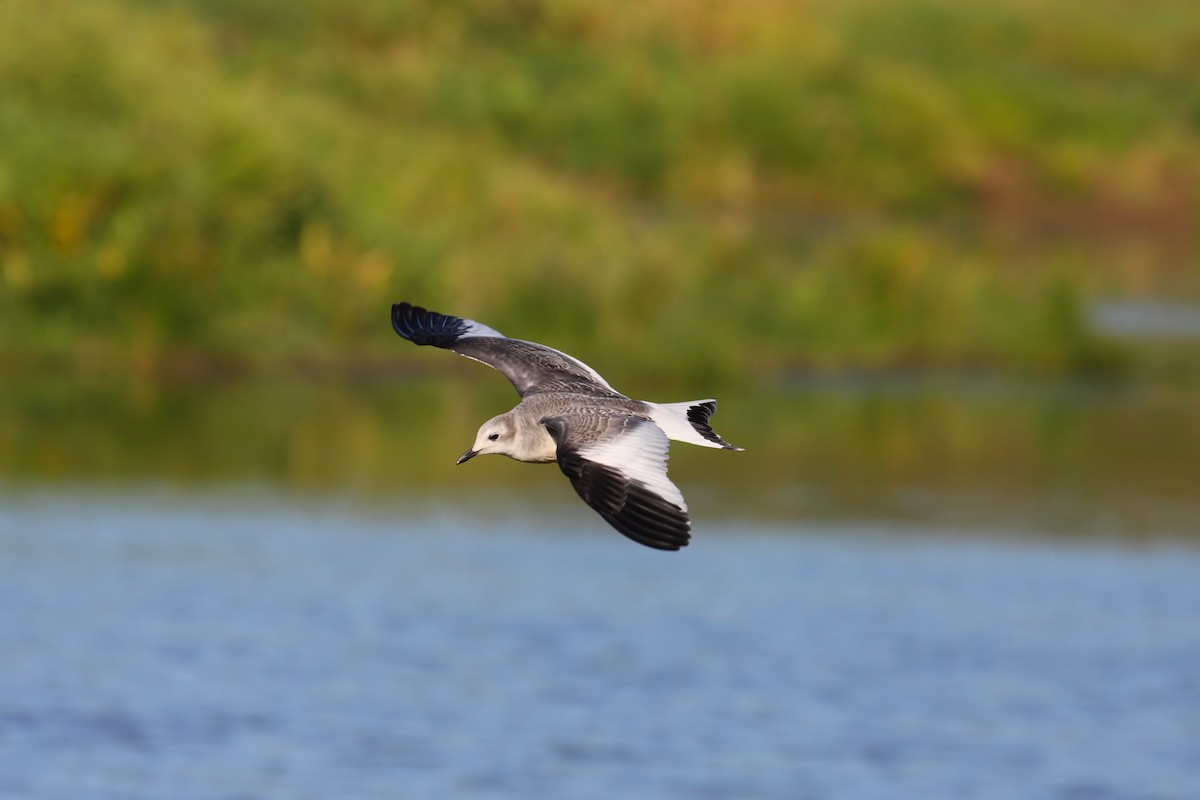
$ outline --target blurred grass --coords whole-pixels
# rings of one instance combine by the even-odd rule
[[[1083,322],[1092,297],[1125,294],[1200,298],[1200,10],[1192,0],[985,3],[978,0],[755,0],[739,4],[666,0],[619,6],[576,0],[425,2],[59,0],[38,4],[0,0],[0,365],[127,372],[248,371],[418,359],[388,330],[389,303],[408,299],[578,352],[601,370],[618,359],[628,375],[727,376],[803,369],[983,367],[1059,374],[1165,367],[1160,357],[1101,340]],[[1167,368],[1200,370],[1195,350],[1172,351]]]

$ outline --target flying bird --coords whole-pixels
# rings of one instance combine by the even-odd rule
[[[716,434],[709,422],[717,407],[715,399],[670,403],[634,400],[614,390],[594,369],[568,354],[537,343],[510,338],[478,322],[430,311],[403,301],[392,306],[392,325],[399,335],[410,342],[447,349],[495,368],[511,382],[522,401],[511,410],[487,421],[479,429],[473,445],[458,458],[459,465],[480,454],[497,453],[525,462],[542,463],[556,462],[582,499],[619,532],[642,545],[663,550],[679,550],[690,541],[690,522],[682,493],[666,474],[670,439],[706,447],[742,451]]]

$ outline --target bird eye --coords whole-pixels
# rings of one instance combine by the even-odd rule
[[[498,439],[499,438],[499,434],[497,433],[493,433],[488,436],[488,440],[494,441]]]

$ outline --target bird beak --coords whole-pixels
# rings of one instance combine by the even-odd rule
[[[468,450],[460,456],[456,462],[456,464],[461,464],[469,460],[480,453],[476,450]]]

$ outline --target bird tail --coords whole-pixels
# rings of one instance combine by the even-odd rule
[[[717,402],[712,399],[672,403],[656,403],[644,401],[651,419],[670,439],[700,446],[740,451],[744,449],[727,442],[714,431],[709,422],[717,407]]]

